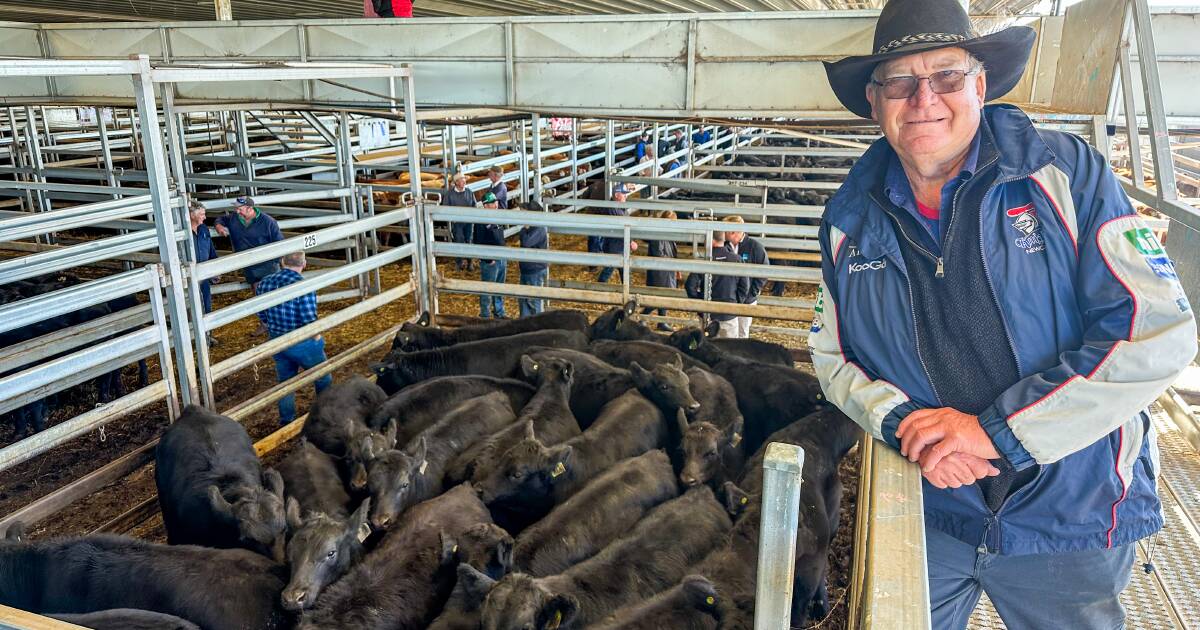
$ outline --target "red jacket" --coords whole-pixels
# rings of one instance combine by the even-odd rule
[[[377,17],[387,17],[412,18],[412,8],[413,4],[412,0],[371,0],[372,7],[374,12]]]

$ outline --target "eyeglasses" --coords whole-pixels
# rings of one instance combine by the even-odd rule
[[[964,89],[966,76],[978,74],[979,70],[968,71],[957,69],[936,72],[926,76],[898,76],[886,78],[882,82],[872,79],[870,83],[882,87],[882,94],[889,99],[907,99],[916,94],[920,81],[928,79],[931,91],[938,94],[954,93]]]

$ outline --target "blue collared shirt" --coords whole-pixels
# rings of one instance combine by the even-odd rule
[[[280,336],[317,320],[317,304],[315,292],[310,292],[264,310],[258,313],[260,320],[266,325],[271,338]],[[303,277],[295,271],[284,268],[265,277],[260,281],[256,289],[258,295],[301,281]]]
[[[946,222],[940,220],[952,203],[952,199],[959,186],[972,176],[977,167],[981,131],[977,130],[961,171],[942,187],[939,218],[933,219],[926,217],[919,211],[913,191],[898,157],[893,154],[888,166],[884,184],[884,189],[891,202],[908,211],[926,230],[930,238],[927,244],[933,246],[935,252],[940,255],[941,243],[945,236]]]

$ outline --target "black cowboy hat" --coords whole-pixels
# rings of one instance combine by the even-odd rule
[[[950,47],[963,48],[983,62],[987,72],[987,89],[985,100],[999,98],[1011,90],[1021,78],[1036,36],[1034,29],[1023,26],[1013,26],[989,35],[977,36],[973,30],[968,16],[958,0],[890,0],[882,10],[877,22],[873,44],[874,54],[847,57],[836,62],[823,62],[833,92],[847,109],[864,118],[871,118],[871,106],[865,95],[865,88],[876,65],[882,62],[918,52]]]

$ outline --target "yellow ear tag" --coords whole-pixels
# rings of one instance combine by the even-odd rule
[[[698,343],[694,340],[692,340],[689,344],[689,346],[688,346],[690,350],[694,350],[698,348]]]
[[[554,619],[551,626],[549,630],[553,630],[557,629],[560,625],[562,620],[562,615],[561,611],[556,611]]]
[[[363,542],[370,536],[371,532],[371,526],[367,523],[363,523],[359,528],[357,532],[357,539],[359,543]]]
[[[452,549],[452,553],[457,553],[458,549],[458,545],[453,545]]]
[[[562,462],[558,462],[553,470],[551,474],[552,478],[555,478],[565,473],[565,467]]]
[[[715,598],[711,596],[708,596],[705,601],[707,605],[711,605],[710,606],[715,604]]]
[[[742,439],[741,434],[734,432],[731,442],[731,446],[735,447],[739,445]]]
[[[748,503],[748,499],[747,497],[743,497],[740,499],[740,503],[743,505],[747,504]]]
[[[540,367],[539,364],[534,363],[531,368],[535,371],[539,370]]]
[[[428,465],[428,460],[424,460],[421,465],[419,469],[419,473],[420,475],[424,475],[427,469]]]

